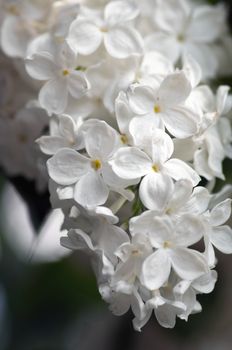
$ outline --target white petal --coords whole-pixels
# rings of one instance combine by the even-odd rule
[[[95,246],[102,250],[107,258],[113,263],[117,263],[117,259],[114,254],[118,248],[119,247],[126,242],[129,242],[129,239],[128,234],[119,227],[106,223],[103,222],[103,224],[98,226],[93,232],[91,236],[92,241],[93,241]]]
[[[213,180],[214,179],[214,175],[208,164],[208,154],[206,150],[207,149],[200,149],[196,151],[194,155],[194,167],[197,172],[199,175],[204,177],[209,181]]]
[[[75,131],[76,126],[74,120],[68,115],[64,115],[66,114],[59,116],[59,128],[57,132],[65,138],[69,140],[70,139],[75,139],[75,135],[76,129]]]
[[[164,285],[168,279],[171,269],[171,264],[168,257],[166,253],[163,249],[159,249],[145,260],[142,267],[141,280],[145,287],[150,290],[154,290],[158,289]]]
[[[149,174],[144,177],[140,185],[139,192],[140,198],[144,206],[149,209],[154,210],[158,210],[163,211],[167,204],[171,193],[173,189],[173,182],[171,178],[167,175],[160,173],[154,173]]]
[[[17,57],[24,58],[27,48],[29,42],[31,38],[29,31],[26,26],[24,28],[22,21],[15,16],[7,16],[3,22],[1,28],[1,46],[3,50],[8,56],[13,57]],[[1,9],[2,13],[3,9]]]
[[[105,19],[108,25],[112,26],[135,19],[138,16],[139,12],[138,7],[131,1],[115,1],[107,4],[107,5],[104,12]]]
[[[105,35],[104,40],[106,49],[111,56],[117,58],[121,59],[126,58],[132,54],[135,53],[142,53],[142,39],[140,35],[135,29],[128,27],[120,26],[118,26],[113,28]]]
[[[90,128],[86,134],[85,139],[86,149],[88,153],[91,157],[96,159],[99,158],[103,160],[106,160],[111,156],[115,149],[117,144],[118,140],[117,134],[115,130],[109,126],[106,122],[102,121],[98,121]]]
[[[73,184],[90,169],[90,163],[89,159],[81,155],[75,151],[70,149],[64,149],[57,152],[53,157],[49,159],[47,163],[49,176],[56,182],[61,185],[69,185]]]
[[[215,176],[221,178],[223,181],[225,178],[223,172],[223,170],[222,163],[225,157],[225,153],[224,148],[220,139],[220,137],[218,131],[216,127],[212,127],[207,133],[207,136],[205,140],[208,153],[208,165],[212,172]]]
[[[41,138],[37,140],[37,142],[39,145],[42,152],[48,155],[53,155],[59,150],[62,148],[68,148],[68,146],[69,146],[67,142],[63,137],[55,136],[42,136]]]
[[[200,82],[202,78],[202,71],[200,66],[194,58],[190,55],[185,55],[183,59],[184,66],[183,69],[186,73],[187,76],[190,81],[193,88],[197,86]]]
[[[121,291],[125,293],[131,293],[136,275],[135,272],[135,260],[132,256],[132,258],[128,258],[123,264],[118,265],[114,275],[112,278],[111,283],[113,287],[117,291]]]
[[[213,194],[213,196],[211,196],[209,205],[209,209],[211,209],[217,205],[219,203],[220,203],[225,200],[229,198],[232,198],[232,185],[230,184],[225,184],[221,189],[221,190]]]
[[[158,27],[159,31],[166,32],[170,35],[174,34],[175,35],[182,32],[185,27],[186,23],[185,21],[189,19],[190,5],[187,1],[171,0],[173,1],[158,1],[156,5],[156,10],[154,18],[154,24]]]
[[[112,68],[112,64],[111,60],[100,60],[100,62],[95,63],[95,64],[88,67],[86,71],[86,76],[91,86],[90,93],[92,95],[100,97],[103,97],[107,89],[111,89],[110,88],[109,84],[113,81],[115,73],[113,69]],[[101,84],[99,84],[99,81],[101,81]]]
[[[156,75],[164,75],[164,76],[172,72],[173,70],[173,66],[170,60],[163,55],[156,51],[152,51],[150,52],[146,52],[144,55],[143,60],[141,66],[141,72],[147,76],[151,75],[155,76]]]
[[[188,108],[183,106],[179,107],[176,107],[166,111],[166,112],[162,114],[163,120],[164,123],[169,132],[174,136],[181,139],[188,138],[189,136],[193,136],[198,130],[198,124],[200,120],[199,116]]]
[[[79,72],[76,71],[76,72],[73,71],[67,78],[68,85],[68,89],[71,95],[75,98],[79,98],[83,96],[87,91],[89,87],[89,85],[83,73]]]
[[[110,301],[110,306],[109,308],[112,313],[117,316],[121,316],[125,314],[130,308],[131,297],[132,296],[121,293],[117,292],[119,293],[115,293],[115,294]]]
[[[207,263],[202,254],[194,250],[191,250],[186,248],[182,248],[178,247],[169,251],[169,254],[173,268],[180,278],[191,281],[199,277],[208,272],[209,269]]]
[[[184,161],[188,162],[193,160],[194,153],[196,149],[196,144],[193,140],[192,138],[180,139],[176,139],[176,138],[173,140],[174,144],[174,151],[173,156],[174,158],[178,158]]]
[[[130,122],[133,116],[133,114],[129,107],[129,106],[126,94],[122,91],[121,91],[118,96],[115,102],[115,109],[116,117],[120,132],[127,135]]]
[[[175,238],[173,234],[174,228],[174,226],[172,222],[169,218],[170,217],[165,216],[157,217],[159,216],[154,216],[154,217],[150,223],[150,227],[147,227],[147,234],[151,243],[152,247],[158,248],[163,247],[166,242],[172,243],[173,242]]]
[[[113,159],[110,163],[114,172],[120,177],[124,179],[135,179],[145,175],[151,171],[152,167],[152,163],[149,157],[143,152],[136,148],[132,147],[128,147],[126,148],[122,148],[118,150],[115,154]]]
[[[196,217],[192,215],[188,214],[182,214],[182,215],[175,227],[175,236],[174,240],[176,245],[179,246],[187,247],[192,245],[196,243],[201,239],[203,235],[204,229],[203,223]]]
[[[205,248],[204,255],[210,268],[214,268],[217,262],[217,260],[215,254],[214,247],[210,240],[210,237],[207,235],[205,235],[204,238],[204,242]]]
[[[152,141],[154,133],[154,132],[157,127],[157,126],[154,119],[153,121],[150,117],[143,116],[142,118],[140,117],[134,117],[131,121],[129,125],[129,131],[133,138],[134,145],[143,150],[151,156],[152,156]]]
[[[150,228],[156,215],[160,215],[160,212],[150,211],[145,211],[140,215],[136,217],[132,217],[129,222],[129,226],[131,235],[133,236],[137,234],[142,234],[146,235],[151,231]],[[166,227],[163,229],[166,230]]]
[[[141,320],[135,317],[132,321],[134,330],[139,331],[137,332],[141,332],[141,328],[148,322],[152,314],[153,310],[146,310],[147,312],[145,317]]]
[[[223,224],[227,222],[229,219],[231,215],[231,199],[227,199],[222,202],[218,204],[212,209],[210,217],[210,224],[213,226],[218,226]]]
[[[145,114],[153,112],[154,107],[155,103],[155,94],[152,88],[145,86],[138,86],[133,89],[133,91],[129,91],[128,94],[129,100],[129,104],[133,112],[139,115],[145,115]]]
[[[192,214],[198,215],[203,213],[208,209],[209,203],[211,196],[209,192],[206,188],[200,186],[196,186],[198,187],[194,188],[192,195],[188,202],[186,204],[184,210]]]
[[[100,30],[95,24],[90,21],[85,20],[81,19],[76,19],[78,20],[73,21],[70,27],[69,35],[68,36],[67,41],[70,46],[74,51],[83,55],[87,55],[91,54],[97,50],[101,43],[103,38],[103,35]]]
[[[132,191],[128,190],[123,190],[126,188],[130,186],[138,183],[140,181],[137,179],[133,180],[129,180],[123,179],[120,177],[114,172],[109,164],[104,164],[102,170],[102,175],[105,182],[111,189],[113,191],[120,193],[121,195],[129,200],[133,200],[134,199],[134,195]]]
[[[152,159],[155,165],[156,164],[162,164],[168,160],[172,155],[174,150],[174,145],[172,140],[170,136],[162,130],[157,129],[153,131],[152,140]]]
[[[165,163],[164,168],[165,168],[165,172],[175,180],[177,181],[183,179],[191,181],[192,185],[195,186],[199,183],[200,179],[199,175],[188,165],[184,162],[178,159],[170,159]]]
[[[134,290],[133,295],[131,302],[131,308],[135,316],[136,317],[140,320],[141,320],[146,316],[147,312],[145,305],[140,295],[137,290]]]
[[[33,78],[39,80],[47,80],[51,79],[55,77],[59,67],[55,66],[54,59],[50,53],[46,52],[40,52],[40,53],[32,55],[31,57],[26,59],[25,62],[27,73]]]
[[[175,183],[174,188],[169,201],[168,206],[169,209],[174,211],[179,209],[186,204],[192,193],[193,188],[192,183],[188,180],[180,180]]]
[[[200,292],[201,293],[207,294],[212,292],[214,288],[215,284],[217,280],[217,272],[213,270],[197,279],[192,283],[193,288]]]
[[[166,328],[174,328],[174,327],[176,323],[176,317],[179,312],[180,314],[180,311],[183,311],[183,308],[176,308],[171,305],[165,304],[163,305],[162,305],[156,309],[155,310],[155,315],[159,324],[163,327]]]
[[[51,113],[59,114],[63,113],[67,105],[67,99],[68,95],[66,83],[63,79],[57,79],[59,78],[48,81],[48,82],[44,85],[40,91],[39,96],[39,101],[42,107],[47,110],[48,114],[53,114]]]
[[[168,33],[167,33],[158,32],[148,36],[145,41],[145,46],[148,51],[157,51],[161,53],[166,57],[171,60],[171,62],[175,63],[178,59],[180,56],[181,50],[181,46],[180,44],[174,36],[172,36]]]
[[[200,108],[205,112],[213,112],[215,109],[215,97],[212,91],[209,86],[205,85],[201,85],[199,86],[193,90],[190,97],[194,99],[198,103]]]
[[[164,109],[169,108],[174,107],[183,102],[186,100],[192,90],[190,82],[187,78],[184,72],[177,72],[179,73],[174,73],[167,76],[163,81],[160,86],[158,93],[158,98],[161,104],[161,110],[163,105]]]
[[[76,250],[84,250],[89,251],[87,250],[93,251],[94,249],[92,242],[90,238],[86,233],[81,230],[73,230],[73,229],[68,232],[68,237],[62,237],[61,240],[61,245],[69,249]]]
[[[54,55],[56,52],[56,47],[53,36],[48,32],[45,33],[41,35],[40,35],[32,40],[29,45],[27,51],[27,58],[29,58],[33,56],[35,54],[43,52],[48,52],[54,56]]]
[[[200,6],[196,7],[191,20],[189,27],[188,25],[187,35],[190,39],[192,41],[209,43],[214,41],[219,38],[224,30],[224,25],[226,18],[226,10],[222,7],[218,7],[210,6],[204,5],[206,6]]]
[[[94,171],[89,171],[88,173],[81,177],[81,178],[78,182],[75,187],[74,194],[74,199],[80,204],[85,207],[86,206],[91,206],[89,207],[101,205],[105,203],[108,197],[109,193],[109,191],[102,178],[99,173],[93,170]]]
[[[219,226],[221,227],[213,228],[211,233],[210,234],[210,240],[211,242],[217,249],[225,254],[232,254],[232,229],[228,226]]]
[[[218,68],[218,61],[217,56],[212,46],[205,44],[201,43],[189,42],[186,46],[185,51],[186,53],[191,55],[199,64],[201,67],[202,71],[203,79],[209,78],[213,78],[217,72]]]
[[[230,102],[228,105],[228,95],[230,88],[229,86],[219,86],[216,97],[217,99],[217,111],[219,114],[220,115],[225,114],[225,115],[230,111],[231,107]]]

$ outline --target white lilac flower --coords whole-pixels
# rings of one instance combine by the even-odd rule
[[[130,294],[119,292],[114,291],[107,283],[102,283],[99,287],[99,291],[104,301],[110,304],[109,308],[115,316],[120,316],[126,313],[131,308],[135,317],[133,321],[135,330],[136,328],[136,324],[141,322],[146,316],[147,312],[145,304],[140,294],[137,289],[137,287],[133,287]],[[141,329],[136,329],[139,330]]]
[[[231,199],[227,199],[220,203],[219,203],[209,211],[205,212],[204,217],[204,224],[205,228],[204,231],[204,235],[206,250],[206,255],[208,259],[210,266],[215,266],[216,261],[213,247],[214,245],[217,249],[225,254],[232,254],[232,228],[225,224],[230,217],[231,213]]]
[[[50,131],[49,135],[40,137],[37,141],[43,153],[49,155],[53,155],[58,151],[63,148],[69,148],[79,150],[84,148],[84,138],[82,133],[80,129],[83,122],[81,118],[77,121],[73,120],[70,116],[66,115],[59,115],[61,116],[51,118],[50,123]]]
[[[56,38],[57,39],[61,41],[65,39],[68,33],[70,24],[76,17],[79,13],[80,7],[80,3],[75,0],[66,0],[64,1],[55,1],[53,4],[53,11],[51,21],[53,26],[52,27],[53,32]]]
[[[140,187],[139,193],[142,201],[145,206],[148,207],[156,200],[156,204],[157,208],[163,208],[166,204],[167,199],[173,186],[173,180],[187,179],[191,182],[193,186],[197,185],[200,179],[196,172],[187,164],[178,159],[171,158],[173,151],[173,143],[171,138],[163,131],[159,129],[154,129],[152,133],[152,142],[149,143],[149,149],[146,147],[146,153],[136,147],[128,147],[120,148],[114,155],[110,163],[114,172],[123,179],[130,180],[140,177],[143,177]],[[145,133],[149,135],[145,127]],[[144,147],[148,145],[144,143]]]
[[[133,290],[136,279],[141,279],[141,271],[144,260],[152,253],[152,246],[146,236],[138,234],[133,236],[131,242],[126,242],[119,247],[115,252],[115,255],[119,258],[120,262],[118,264],[114,274],[111,279],[110,284],[113,290],[127,294],[130,294]]]
[[[2,49],[7,55],[11,57],[24,58],[27,51],[27,48],[32,39],[38,35],[46,31],[49,26],[49,16],[51,12],[52,8],[52,0],[33,1],[25,0],[9,0],[3,2],[1,11],[5,11],[6,14],[1,28],[1,45]]]
[[[181,219],[179,223],[174,226],[170,219],[166,217],[160,219],[157,217],[150,221],[148,219],[142,230],[139,224],[139,232],[137,232],[135,224],[133,235],[137,233],[144,234],[148,237],[152,246],[156,249],[154,253],[147,257],[143,264],[141,275],[142,283],[150,290],[155,290],[160,288],[167,282],[172,267],[180,278],[191,281],[205,274],[209,269],[206,260],[203,255],[195,250],[187,248],[200,240],[203,234],[202,225],[200,221],[186,215]]]
[[[0,161],[1,166],[9,176],[23,176],[31,180],[38,180],[40,183],[39,176],[43,177],[41,172],[39,170],[39,160],[41,156],[38,148],[35,143],[35,141],[42,133],[48,122],[46,115],[42,109],[29,107],[25,107],[20,109],[13,119],[0,119]],[[44,181],[45,184],[47,180],[45,176]]]
[[[50,48],[50,51],[38,51],[27,57],[26,62],[26,68],[29,75],[37,80],[46,81],[45,85],[41,89],[39,93],[39,101],[42,107],[46,109],[49,114],[55,113],[60,114],[64,112],[67,106],[69,95],[77,99],[83,96],[87,91],[89,87],[86,79],[84,73],[78,70],[78,59],[76,54],[65,45],[59,45],[59,44]]]
[[[133,20],[137,17],[139,13],[138,9],[132,1],[114,1],[107,4],[104,10],[103,18],[97,14],[91,14],[91,16],[79,15],[76,20],[72,22],[67,40],[70,46],[74,51],[84,55],[88,55],[94,53],[100,46],[103,41],[107,51],[112,57],[121,58],[125,58],[134,53],[142,53],[142,39],[138,31],[136,31],[130,23]]]
[[[202,294],[200,293],[208,294],[212,292],[215,286],[217,279],[217,272],[213,270],[203,275],[191,282],[182,280],[181,281],[176,278],[175,282],[175,286],[173,288],[173,292],[175,299],[185,304],[186,308],[185,310],[179,317],[187,321],[190,314],[200,312],[202,309],[200,304],[196,298],[197,294]]]
[[[134,228],[134,224],[138,228],[139,224],[143,230],[143,226],[147,221],[151,221],[156,217],[163,217],[168,216],[174,222],[178,222],[180,218],[185,217],[186,214],[194,220],[197,218],[202,220],[202,222],[205,220],[200,216],[205,213],[208,209],[211,196],[206,188],[198,186],[193,189],[192,183],[187,180],[180,180],[171,185],[169,193],[161,205],[160,201],[154,196],[150,196],[150,201],[147,205],[148,211],[143,212],[140,216],[136,216],[130,219],[130,228],[133,232]]]
[[[95,261],[100,269],[99,274],[113,274],[114,270],[114,267],[117,263],[117,259],[114,253],[118,247],[129,242],[129,238],[128,234],[119,227],[112,225],[118,222],[113,215],[108,209],[103,207],[99,208],[97,211],[92,213],[89,218],[91,228],[89,234],[87,234],[80,229],[73,229],[68,232],[68,237],[61,237],[61,244],[66,247],[73,250],[83,250],[87,252],[91,252],[95,255]]]
[[[224,179],[222,164],[223,160],[227,157],[232,158],[232,152],[231,146],[232,138],[232,131],[229,119],[226,116],[231,108],[228,97],[229,87],[227,86],[221,86],[218,88],[216,97],[207,86],[201,86],[192,92],[190,99],[197,102],[203,113],[202,120],[199,126],[199,130],[193,137],[181,140],[176,139],[174,140],[175,150],[175,156],[184,160],[185,161],[193,161],[194,167],[198,174],[210,181],[216,177]]]
[[[170,0],[166,1],[158,0],[156,6],[153,18],[157,30],[146,38],[146,47],[151,50],[156,50],[164,54],[175,62],[186,54],[191,54],[198,62],[202,68],[204,77],[208,78],[212,78],[218,70],[218,59],[215,45],[219,39],[223,37],[226,32],[225,20],[226,16],[226,11],[225,7],[221,5],[217,6],[201,5],[193,7],[189,1]]]
[[[95,206],[104,204],[109,196],[110,188],[113,190],[128,196],[128,194],[122,189],[134,183],[121,180],[114,175],[109,165],[109,161],[118,147],[118,136],[115,130],[102,121],[96,121],[85,134],[85,146],[88,157],[71,149],[62,149],[55,154],[52,158],[48,160],[48,169],[50,177],[57,183],[64,186],[76,184],[74,191],[74,199],[80,204],[84,206]]]
[[[198,124],[200,120],[200,116],[188,107],[184,105],[192,90],[191,83],[187,78],[184,71],[178,72],[168,75],[162,82],[158,81],[154,81],[154,86],[147,86],[139,85],[132,88],[128,95],[129,103],[132,110],[136,115],[145,117],[151,119],[157,127],[162,128],[164,125],[172,135],[178,138],[185,138],[195,134],[198,129]]]
[[[133,325],[136,330],[141,331],[141,328],[147,323],[151,316],[153,311],[159,324],[163,327],[168,328],[174,328],[176,321],[176,317],[180,317],[186,309],[185,303],[176,300],[169,295],[172,293],[172,288],[170,288],[170,284],[168,284],[167,287],[164,287],[160,290],[156,290],[152,292],[150,298],[146,301],[145,308],[146,312],[142,313],[145,314],[144,318],[139,319],[137,316],[133,321]],[[165,297],[161,294],[161,290],[163,292],[167,290],[169,291],[168,296],[166,294]],[[167,293],[162,293],[165,294]]]

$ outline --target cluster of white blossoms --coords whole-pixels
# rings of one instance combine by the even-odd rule
[[[174,327],[177,317],[187,320],[190,314],[201,311],[201,306],[197,299],[198,294],[212,292],[217,279],[215,249],[226,254],[232,253],[232,230],[226,223],[231,215],[231,186],[225,186],[219,194],[212,194],[216,178],[225,180],[222,164],[225,158],[232,158],[232,131],[229,117],[232,105],[228,86],[219,86],[215,92],[206,83],[220,75],[231,73],[232,41],[226,23],[226,8],[222,5],[212,6],[188,0],[120,0],[112,1],[88,0],[84,1],[72,0],[49,1],[33,0],[0,0],[1,49],[9,57],[16,73],[7,78],[1,72],[0,85],[4,93],[0,98],[1,113],[5,111],[7,117],[0,115],[1,150],[8,147],[0,162],[7,171],[35,178],[41,173],[34,171],[39,159],[46,158],[52,207],[62,209],[65,218],[62,228],[67,230],[67,236],[61,238],[61,244],[72,250],[83,250],[90,255],[102,298],[108,303],[114,315],[122,315],[131,308],[134,314],[133,327],[139,331],[154,312],[159,323],[165,327]],[[38,144],[44,155],[36,153]],[[6,109],[10,104],[14,112]]]

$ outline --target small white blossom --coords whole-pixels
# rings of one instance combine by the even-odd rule
[[[84,206],[94,206],[104,204],[108,197],[110,188],[120,193],[123,188],[129,186],[129,182],[123,181],[116,177],[111,175],[111,169],[109,165],[109,161],[118,147],[118,137],[116,131],[104,122],[96,122],[95,125],[89,128],[85,135],[85,147],[89,158],[73,150],[65,148],[57,152],[52,158],[48,160],[48,169],[50,177],[59,184],[64,186],[76,184],[74,191],[74,199],[80,204]]]
[[[178,72],[168,75],[161,83],[157,81],[154,87],[146,86],[135,86],[128,94],[130,106],[135,115],[146,116],[151,119],[157,127],[161,127],[165,126],[172,135],[178,138],[184,138],[196,133],[198,129],[199,116],[192,110],[184,105],[184,103],[192,91],[191,85],[184,72]]]
[[[50,120],[50,135],[40,137],[37,141],[43,153],[49,155],[53,155],[59,150],[63,148],[69,148],[79,150],[84,148],[84,138],[82,133],[80,129],[82,124],[83,123],[81,119],[74,121],[70,116],[66,115],[62,115],[56,118],[55,117]]]
[[[154,204],[154,198],[155,198],[157,208],[163,208],[166,202],[173,185],[172,179],[178,180],[183,179],[189,179],[193,185],[196,185],[200,179],[196,172],[188,165],[178,159],[170,159],[173,152],[173,143],[170,137],[163,130],[155,129],[152,134],[152,141],[149,145],[149,152],[146,153],[135,147],[127,147],[119,149],[115,154],[110,162],[113,170],[120,178],[129,180],[144,176],[140,185],[140,197],[143,203],[146,207],[150,207],[151,200]]]
[[[40,91],[39,96],[39,101],[42,107],[46,109],[49,114],[55,113],[60,114],[64,112],[68,102],[68,96],[70,95],[75,98],[80,98],[88,91],[88,83],[83,72],[78,70],[78,63],[77,56],[65,45],[59,46],[51,47],[51,51],[39,51],[26,58],[26,68],[29,75],[35,79],[43,81],[47,81]]]
[[[139,12],[133,1],[114,1],[107,4],[104,10],[103,18],[97,14],[89,16],[81,15],[71,24],[69,35],[67,40],[70,46],[74,51],[84,55],[88,55],[94,53],[104,41],[105,48],[112,57],[121,58],[125,58],[134,53],[142,53],[142,39],[138,31],[136,31],[130,23],[133,20],[138,16]]]
[[[200,65],[203,71],[204,77],[213,77],[217,71],[218,67],[218,60],[215,45],[219,39],[223,37],[224,33],[226,32],[225,25],[226,10],[224,6],[214,6],[205,5],[193,7],[189,1],[185,0],[181,1],[175,0],[164,1],[160,0],[157,3],[153,18],[155,25],[158,29],[155,33],[148,36],[146,40],[147,49],[160,51],[175,62],[186,54],[191,54]]]

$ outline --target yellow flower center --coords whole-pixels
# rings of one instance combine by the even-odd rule
[[[63,44],[65,42],[65,38],[61,36],[55,36],[54,38],[57,43],[59,44]]]
[[[171,246],[171,242],[169,241],[165,241],[163,244],[163,248],[170,248]]]
[[[101,161],[97,159],[95,161],[94,159],[91,163],[92,168],[97,171],[98,170],[102,167]]]
[[[70,74],[69,70],[65,69],[62,71],[63,76],[68,76]]]
[[[108,32],[108,28],[103,26],[104,27],[100,27],[100,31],[103,33],[107,33]]]
[[[160,106],[156,104],[154,107],[154,111],[156,114],[161,112],[161,110]]]
[[[159,172],[160,170],[159,166],[157,164],[153,164],[152,168],[154,172]]]
[[[185,39],[184,35],[183,34],[179,34],[177,37],[177,39],[179,42],[183,42]]]
[[[167,208],[165,213],[168,215],[172,214],[172,209],[171,208]]]
[[[127,144],[128,142],[128,138],[126,134],[122,134],[120,138],[120,139],[123,144]]]
[[[140,253],[141,252],[137,249],[133,249],[135,250],[132,250],[132,255],[135,256],[139,255]]]

